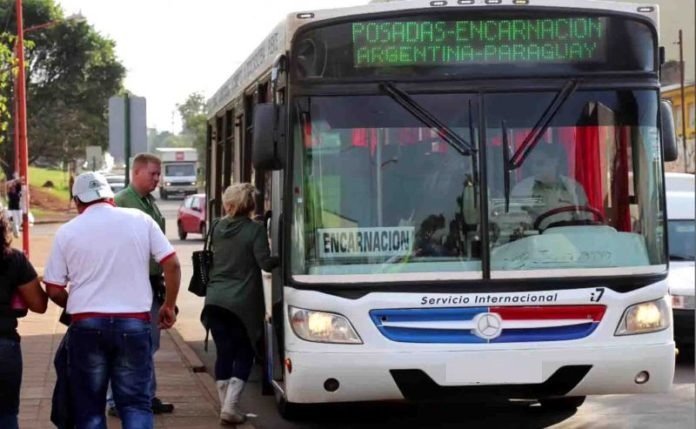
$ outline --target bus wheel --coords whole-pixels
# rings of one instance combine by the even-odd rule
[[[568,397],[563,397],[549,398],[539,399],[539,402],[542,407],[553,410],[571,411],[576,409],[582,405],[585,401],[586,397],[584,396],[570,396]]]

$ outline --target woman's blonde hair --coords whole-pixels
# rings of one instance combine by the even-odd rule
[[[257,192],[256,188],[251,183],[237,183],[226,188],[222,196],[222,200],[223,206],[228,216],[232,217],[241,216],[247,216],[253,212],[256,208],[255,201],[255,196]]]

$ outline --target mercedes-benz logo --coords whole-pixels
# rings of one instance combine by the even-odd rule
[[[475,320],[476,327],[474,333],[481,338],[488,340],[496,338],[501,334],[501,319],[499,315],[495,313],[484,313],[477,316]]]

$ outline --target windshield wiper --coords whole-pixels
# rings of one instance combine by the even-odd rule
[[[508,138],[508,133],[506,124],[504,120],[501,123],[502,139],[503,151],[504,177],[503,175],[504,183],[505,211],[505,213],[509,213],[510,189],[510,171],[509,167],[510,163],[510,150]]]
[[[522,165],[529,154],[539,141],[546,131],[550,123],[563,105],[575,91],[580,83],[575,79],[570,79],[557,94],[537,122],[534,127],[524,140],[520,146],[506,164],[506,172],[517,169]],[[510,197],[506,192],[506,198]]]
[[[427,126],[436,130],[439,136],[454,149],[464,156],[469,156],[476,153],[476,148],[470,143],[465,140],[445,124],[438,119],[430,112],[419,104],[407,93],[389,82],[384,82],[379,84],[379,88],[415,117]],[[469,124],[471,129],[473,124]]]
[[[692,261],[696,259],[692,256],[673,255],[669,255],[669,259],[673,261]]]

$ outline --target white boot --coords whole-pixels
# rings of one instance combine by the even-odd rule
[[[220,424],[236,424],[243,423],[246,419],[246,415],[239,410],[239,400],[245,385],[243,380],[233,377],[229,381],[220,416]]]
[[[228,386],[229,384],[229,380],[217,380],[216,383],[218,393],[219,397],[219,401],[221,405],[221,407],[224,402]]]

